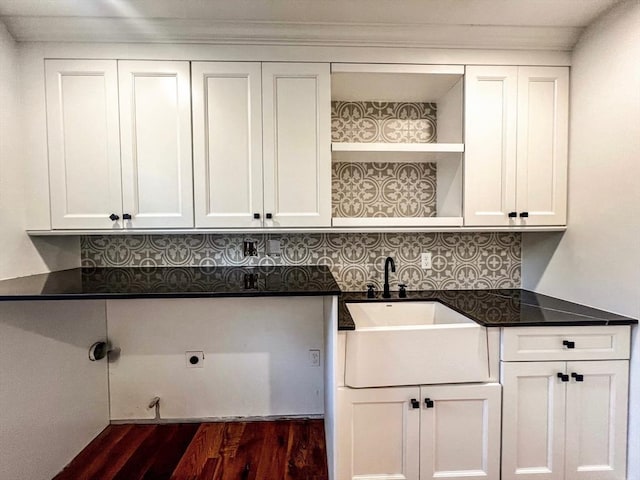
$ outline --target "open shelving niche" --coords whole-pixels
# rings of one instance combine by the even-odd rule
[[[431,163],[436,164],[435,215],[425,216],[335,216],[335,210],[332,219],[332,227],[454,227],[463,225],[462,209],[463,115],[463,83],[464,67],[455,65],[394,65],[372,64],[332,64],[331,84],[332,98],[332,159],[334,166],[338,163]],[[407,142],[378,141],[379,131],[373,132],[375,126],[369,120],[369,138],[345,141],[337,131],[335,126],[343,123],[333,115],[337,109],[335,102],[355,102],[361,104],[374,102],[435,104],[435,132],[428,142],[412,140]],[[355,119],[351,126],[362,127],[366,137],[366,119]]]

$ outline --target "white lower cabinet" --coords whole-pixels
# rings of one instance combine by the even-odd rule
[[[338,388],[338,406],[339,416],[337,442],[337,478],[341,480],[424,480],[437,478],[460,479],[498,479],[499,473],[501,388],[499,384],[472,384],[468,385],[449,385],[358,389]]]
[[[571,480],[624,480],[626,467],[628,360],[609,360],[605,361],[502,362],[503,408],[502,453],[502,479]]]

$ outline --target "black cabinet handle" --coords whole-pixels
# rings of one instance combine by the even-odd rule
[[[522,212],[518,215],[522,218],[526,218],[529,217],[529,213],[525,211],[526,212]]]
[[[508,215],[509,218],[516,218],[517,216],[517,212],[513,211],[511,212],[509,212]]]
[[[132,218],[131,214],[126,213],[124,214],[123,215],[123,220],[131,220]]]
[[[429,398],[425,398],[424,402],[427,409],[428,408],[433,408],[434,406],[434,402]]]
[[[266,219],[272,219],[272,213],[266,213]]]
[[[575,379],[576,382],[583,382],[584,378],[583,375],[573,372],[572,374],[571,372],[571,377]]]
[[[412,410],[413,409],[419,408],[420,405],[419,404],[418,400],[414,398],[413,397],[410,401]]]
[[[562,344],[568,348],[566,349],[574,349],[575,347],[575,342],[566,340],[563,340]]]
[[[115,221],[119,220],[120,217],[114,213],[112,213],[109,217],[110,220]]]
[[[260,219],[260,213],[254,213],[253,216],[254,219]]]
[[[569,376],[560,372],[558,374],[557,372],[557,377],[561,379],[562,382],[568,382],[569,380]]]

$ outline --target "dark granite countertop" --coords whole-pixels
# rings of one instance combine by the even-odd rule
[[[409,291],[407,299],[397,299],[397,292],[392,292],[393,299],[367,298],[366,292],[342,292],[327,266],[266,266],[258,267],[239,266],[235,267],[142,267],[80,268],[0,281],[0,301],[31,300],[117,299],[140,298],[181,298],[340,295],[338,318],[339,330],[354,330],[355,324],[346,306],[347,302],[435,300],[465,315],[484,326],[605,325],[625,325],[638,323],[637,320],[524,290],[467,290]]]
[[[426,300],[437,301],[472,319],[481,325],[491,327],[520,326],[618,325],[626,325],[639,323],[635,319],[588,307],[525,290],[514,289],[512,290],[453,290],[431,291],[409,291],[406,299],[397,299],[397,292],[392,292],[392,299],[382,299],[379,294],[375,299],[368,299],[365,292],[345,292],[340,296],[338,320],[339,330],[355,330],[355,324],[346,306],[348,302],[415,301]]]
[[[266,266],[262,267],[157,267],[113,268],[80,268],[0,281],[0,300],[55,300],[80,299],[172,298],[227,297],[340,295],[340,289],[327,266]]]

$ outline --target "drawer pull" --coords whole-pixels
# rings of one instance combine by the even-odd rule
[[[413,409],[419,408],[420,405],[419,404],[418,400],[414,398],[413,397],[410,401],[412,410]]]
[[[565,374],[559,372],[558,374],[557,372],[557,377],[563,382],[568,382],[569,380],[569,376]]]
[[[562,344],[565,346],[569,349],[574,349],[575,347],[575,342],[566,340],[563,340]]]
[[[434,406],[434,402],[429,398],[425,398],[425,400],[424,400],[426,408],[433,408]]]
[[[573,377],[574,378],[576,382],[583,382],[584,378],[583,375],[573,372],[572,374],[571,372],[571,377]]]

